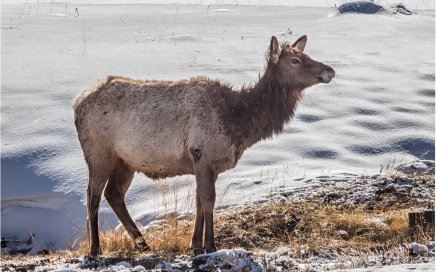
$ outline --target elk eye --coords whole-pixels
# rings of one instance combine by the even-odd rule
[[[300,64],[300,61],[297,59],[293,59],[292,58],[291,63],[296,64]]]

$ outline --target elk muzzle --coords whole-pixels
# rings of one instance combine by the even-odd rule
[[[326,67],[321,73],[319,77],[318,77],[320,82],[323,83],[328,83],[334,78],[335,74],[335,72],[331,67],[327,66]]]

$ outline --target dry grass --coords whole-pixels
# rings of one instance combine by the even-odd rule
[[[307,204],[263,205],[250,207],[242,210],[229,212],[219,215],[217,219],[217,241],[220,247],[230,248],[235,247],[242,247],[254,250],[274,250],[282,246],[286,246],[292,248],[294,252],[302,254],[309,252],[321,254],[331,252],[339,253],[344,250],[350,249],[367,252],[383,248],[387,249],[396,247],[408,242],[408,225],[407,210],[393,210],[388,212],[370,211],[363,207],[353,210],[340,210],[336,207],[331,205],[322,206],[306,203]]]
[[[418,242],[425,244],[434,239],[434,232],[423,232],[418,236],[417,240],[411,241],[408,227],[408,213],[412,211],[423,211],[425,207],[412,201],[411,193],[383,192],[375,196],[379,204],[374,205],[369,201],[357,207],[343,205],[323,204],[319,202],[294,203],[288,202],[284,204],[272,201],[268,203],[224,210],[215,214],[215,231],[217,248],[236,248],[241,247],[248,250],[259,251],[267,250],[273,251],[282,246],[290,248],[298,255],[333,253],[354,252],[356,254],[372,252],[387,251],[400,247],[407,243]],[[166,255],[171,254],[192,254],[189,246],[193,228],[193,216],[182,219],[178,218],[176,210],[192,210],[192,200],[177,201],[178,183],[165,183],[159,183],[162,199],[161,205],[165,208],[166,217],[159,222],[148,228],[144,233],[147,242],[152,250],[152,254]],[[142,255],[136,251],[130,238],[123,229],[119,230],[109,230],[101,233],[101,246],[106,256],[117,257],[138,257]],[[432,181],[429,186],[434,186],[434,175],[418,177],[414,176],[420,186],[427,187],[427,181]],[[87,254],[89,246],[86,241],[81,243],[78,251],[82,256]],[[434,199],[431,204],[434,208]]]
[[[160,225],[156,227],[151,229],[145,233],[145,237],[150,246],[153,253],[164,254],[190,254],[191,252],[190,248],[190,244],[192,233],[193,225],[193,221],[185,219],[180,221],[176,218],[166,218]]]
[[[267,250],[273,251],[280,247],[285,246],[292,249],[295,254],[302,257],[310,253],[315,254],[335,253],[339,254],[343,252],[359,254],[394,249],[406,243],[410,243],[408,228],[408,209],[393,209],[388,211],[368,210],[363,206],[353,210],[349,209],[343,210],[331,205],[320,206],[311,203],[301,204],[284,204],[270,203],[266,205],[257,205],[218,213],[215,220],[216,230],[216,240],[218,248],[243,248],[254,251]],[[153,254],[167,255],[172,254],[191,254],[189,246],[193,227],[193,218],[180,220],[169,216],[144,233]],[[137,257],[141,255],[136,251],[130,238],[123,230],[110,230],[101,233],[101,245],[106,256],[117,257]],[[85,255],[89,246],[84,241],[79,248],[80,254]],[[425,244],[434,233],[429,233],[418,242]]]
[[[180,221],[176,219],[168,218],[144,232],[145,238],[153,254],[160,254],[164,255],[173,254],[181,254],[190,253],[189,246],[193,227],[190,221],[184,220]],[[139,257],[144,254],[136,250],[130,237],[124,229],[118,229],[116,230],[108,230],[100,233],[100,243],[105,256],[112,257]],[[89,243],[87,239],[80,243],[78,251],[79,255],[87,255],[89,251]]]

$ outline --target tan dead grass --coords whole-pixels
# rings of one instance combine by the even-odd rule
[[[290,203],[270,202],[263,204],[247,206],[239,208],[231,208],[215,213],[215,222],[216,243],[218,248],[244,248],[249,250],[258,251],[264,250],[273,251],[282,246],[290,248],[298,255],[303,255],[309,252],[323,254],[321,253],[364,252],[386,251],[397,248],[405,243],[416,242],[427,244],[434,236],[434,232],[422,232],[417,241],[411,241],[408,228],[408,213],[412,211],[423,211],[425,207],[417,205],[393,205],[379,196],[381,204],[376,206],[365,203],[357,207],[349,207],[342,205],[311,203]],[[154,254],[166,255],[171,254],[191,254],[189,246],[193,227],[193,217],[179,219],[176,212],[181,204],[176,200],[180,184],[168,183],[159,183],[162,199],[161,205],[165,206],[166,217],[143,233]],[[109,230],[101,233],[102,248],[104,253],[109,256],[130,257],[139,256],[125,230]],[[434,183],[434,176],[423,176],[419,182],[426,186],[427,181]],[[87,242],[82,242],[79,251],[82,255],[86,255],[88,246]],[[186,206],[186,211],[192,210],[192,200],[184,200],[182,206]],[[396,202],[402,202],[401,198],[397,197]]]
[[[217,213],[215,221],[216,227],[216,240],[218,248],[243,248],[255,251],[265,250],[273,251],[280,247],[285,246],[292,249],[296,254],[302,256],[310,252],[316,254],[350,252],[374,252],[378,250],[389,250],[410,242],[408,231],[408,210],[404,209],[386,211],[368,210],[363,207],[352,210],[341,210],[332,205],[321,206],[309,203],[303,204],[284,204],[270,203],[266,205],[256,205]],[[193,225],[193,218],[179,220],[175,217],[167,217],[145,233],[146,239],[152,250],[151,254],[192,254],[189,246]],[[105,256],[118,257],[137,257],[141,254],[136,251],[130,238],[124,230],[109,230],[101,233],[101,243]],[[86,255],[88,246],[86,242],[80,245],[79,254]],[[423,241],[414,241],[425,243],[423,236]]]
[[[235,247],[242,247],[252,249],[274,250],[281,246],[291,247],[298,253],[302,248],[321,253],[333,250],[338,251],[350,247],[364,251],[368,251],[378,248],[390,248],[408,241],[408,223],[406,210],[397,210],[389,212],[369,211],[363,208],[352,210],[340,210],[336,207],[331,205],[321,206],[308,203],[304,204],[287,204],[283,205],[275,204],[254,206],[241,210],[224,213],[217,216],[217,241],[220,247],[230,248]]]
[[[176,218],[166,218],[159,226],[151,229],[145,233],[145,237],[150,246],[153,253],[162,254],[191,254],[190,245],[191,238],[192,234],[193,225],[193,221],[189,219],[180,220],[180,221]]]
[[[151,249],[150,253],[155,254],[167,255],[170,254],[186,254],[190,253],[189,245],[191,237],[192,227],[190,221],[186,220],[180,221],[176,219],[167,218],[154,227],[148,229],[144,234],[146,240]],[[132,239],[124,229],[119,229],[115,230],[107,230],[100,233],[100,243],[105,257],[139,257],[145,254],[144,253],[138,252],[134,246]],[[79,255],[86,256],[89,251],[89,242],[85,240],[80,243],[78,251]]]

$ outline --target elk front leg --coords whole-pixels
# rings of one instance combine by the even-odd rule
[[[198,186],[197,185],[196,196],[196,213],[194,226],[194,230],[191,242],[191,248],[194,252],[194,256],[204,253],[203,241],[204,219],[204,213],[202,205],[200,199],[200,195],[198,190]]]
[[[214,252],[217,250],[215,245],[214,236],[214,232],[213,215],[216,195],[215,192],[215,184],[213,184],[213,189],[211,189],[207,192],[205,197],[204,198],[203,207],[204,211],[205,231],[205,237],[204,246],[207,254],[208,253]]]
[[[217,176],[212,167],[203,158],[194,164],[194,170],[196,178],[197,188],[197,193],[196,200],[197,198],[196,218],[193,237],[191,245],[194,250],[194,254],[198,254],[201,250],[196,250],[201,243],[203,235],[203,224],[204,226],[204,242],[203,247],[206,251],[208,253],[216,251],[216,245],[215,247],[214,237],[213,214],[216,196],[215,183]]]

